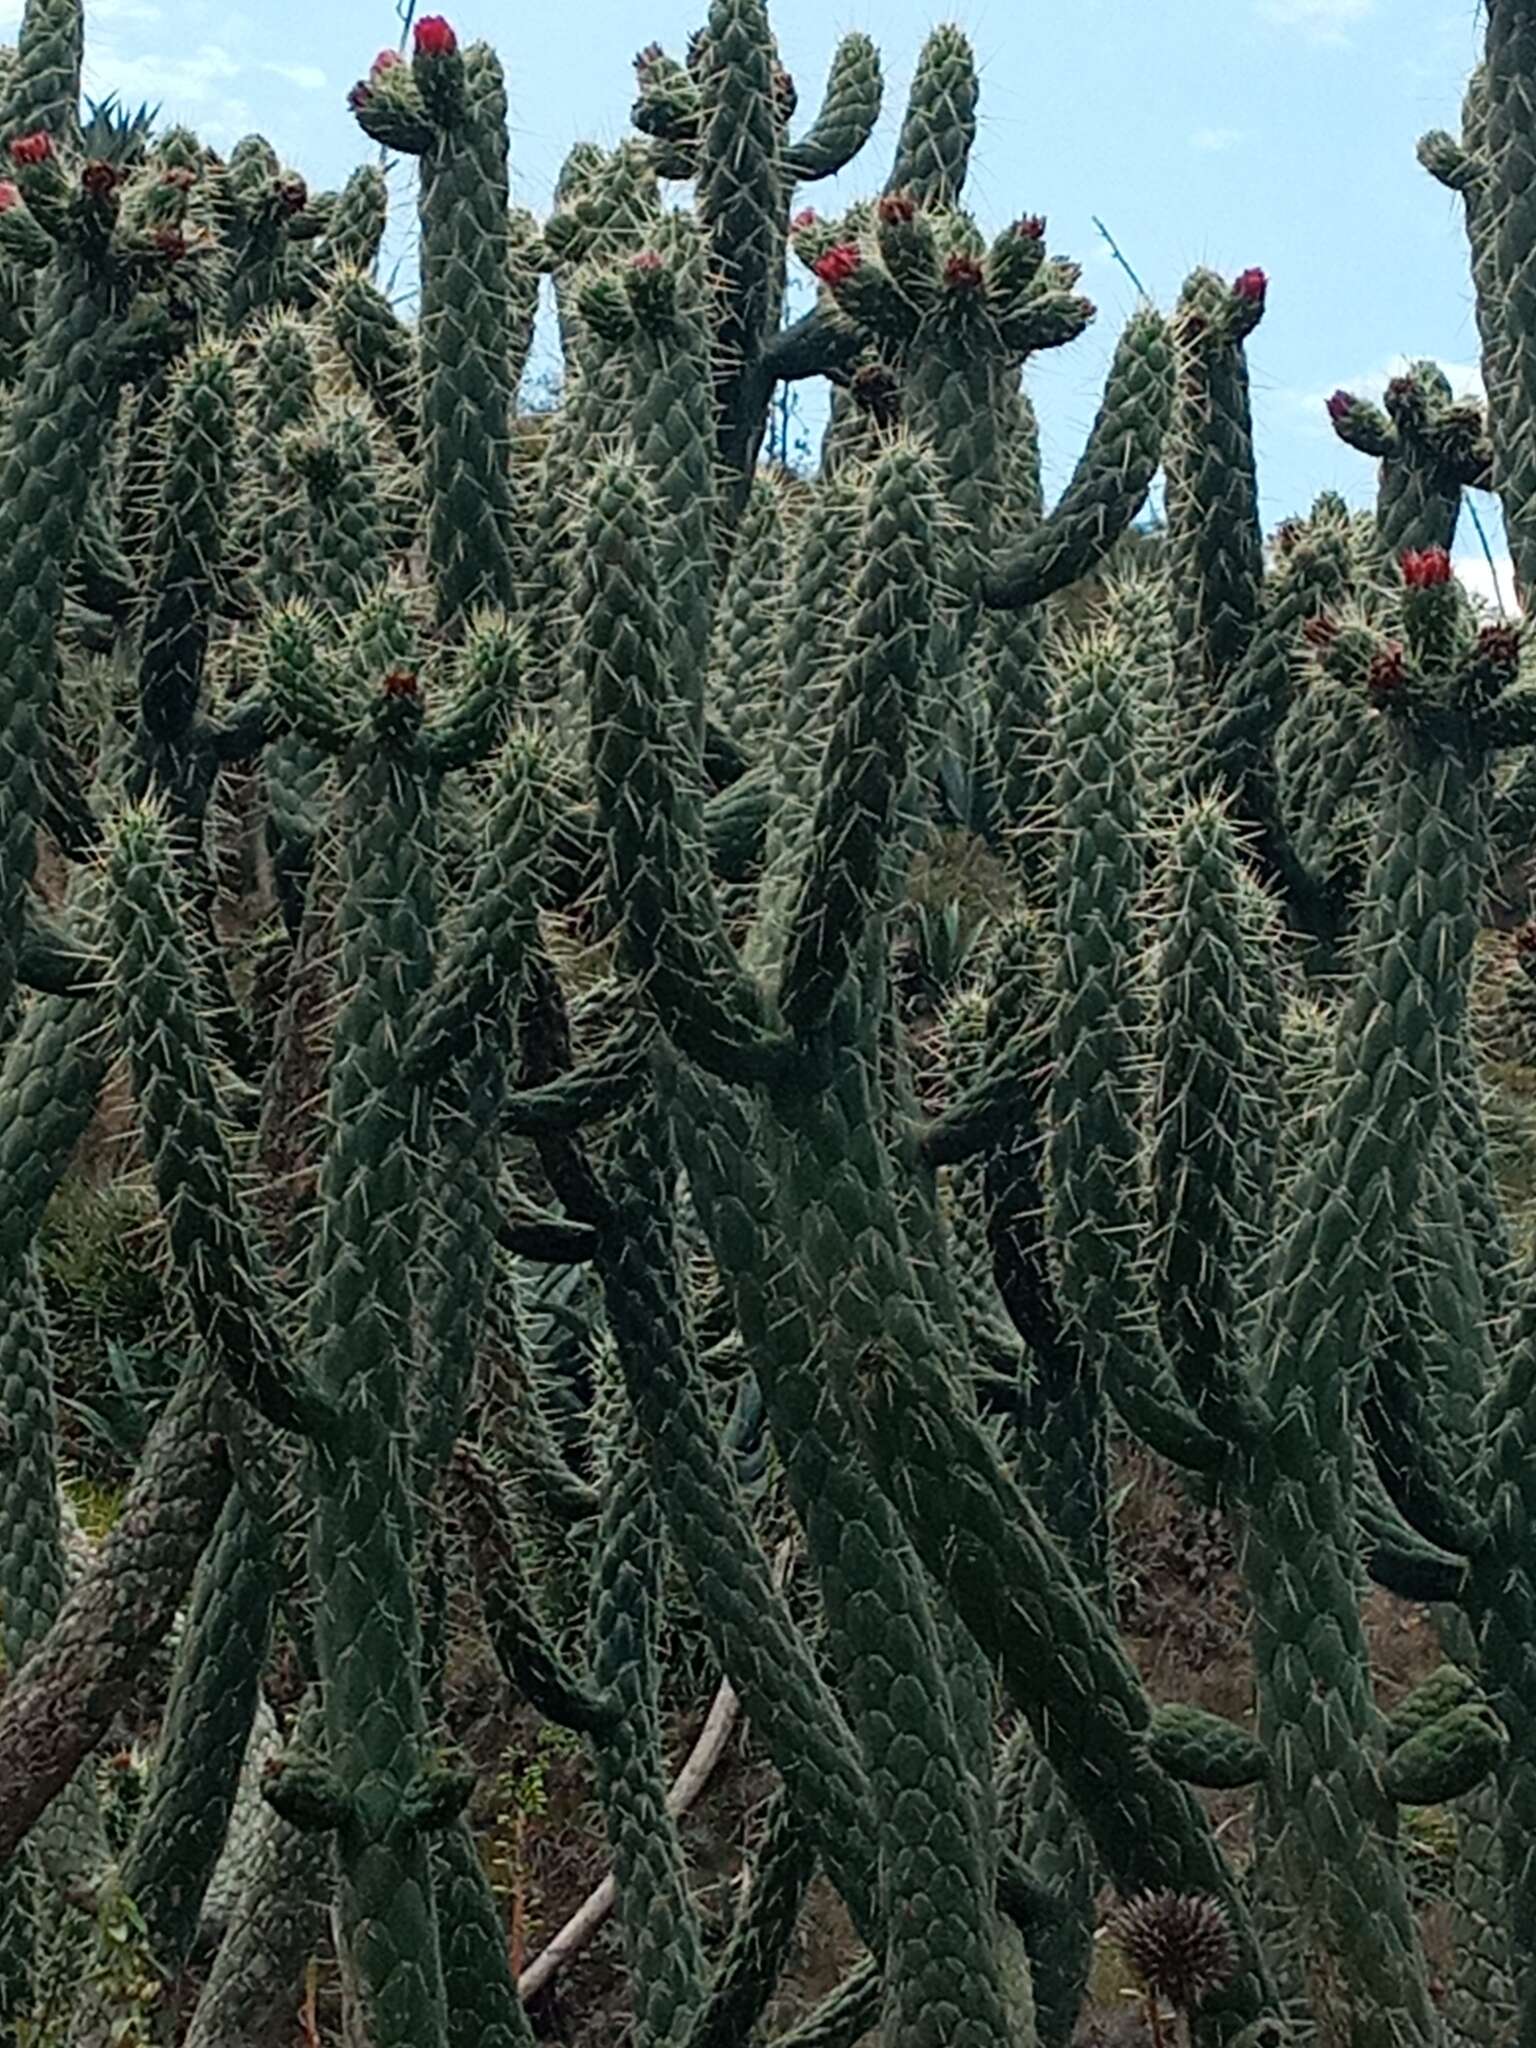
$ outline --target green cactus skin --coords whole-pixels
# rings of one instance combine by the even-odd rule
[[[208,1384],[194,1373],[184,1379],[156,1425],[121,1513],[85,1575],[69,1592],[51,1628],[0,1699],[0,1865],[8,1860],[105,1734],[157,1644],[169,1630],[229,1492],[230,1472],[221,1441],[208,1428]]]
[[[442,1962],[448,2005],[447,2048],[531,2048],[535,2038],[512,1977],[504,1924],[467,1823],[460,1821],[434,1838],[432,1849],[437,1917],[441,1932]]]
[[[1505,505],[1518,592],[1529,592],[1536,567],[1536,546],[1527,512],[1533,489],[1531,426],[1536,417],[1536,381],[1528,341],[1536,308],[1535,227],[1531,218],[1531,141],[1527,116],[1536,72],[1536,23],[1522,4],[1504,4],[1489,10],[1485,52],[1486,111],[1482,150],[1486,163],[1486,221],[1491,247],[1481,275],[1474,273],[1501,338],[1494,381],[1490,383],[1500,495]]]
[[[778,71],[765,0],[711,0],[708,19],[704,117],[698,151],[696,199],[719,295],[714,318],[715,404],[729,515],[734,519],[744,504],[766,419],[767,395],[758,366],[765,341],[778,326],[784,291],[784,221],[787,195],[777,103]]]
[[[777,652],[784,610],[784,490],[777,478],[760,471],[753,483],[737,533],[722,593],[710,679],[711,706],[732,738],[750,756],[758,753],[774,732],[779,714]]]
[[[400,321],[383,292],[359,270],[343,266],[331,284],[322,310],[326,325],[361,386],[408,461],[414,461],[420,448],[422,427],[419,365],[416,346],[408,329]]]
[[[850,163],[871,137],[881,109],[883,84],[879,54],[868,36],[856,32],[843,37],[834,52],[820,109],[810,127],[784,150],[783,167],[788,181],[804,183],[835,175]]]
[[[1346,444],[1376,459],[1380,466],[1375,532],[1383,564],[1395,564],[1405,549],[1453,545],[1464,489],[1489,487],[1492,452],[1485,435],[1480,407],[1473,403],[1453,404],[1450,384],[1434,363],[1418,362],[1387,386],[1384,410],[1340,392],[1328,404],[1335,432]]]
[[[127,811],[116,827],[110,859],[119,1021],[138,1100],[144,1140],[181,1285],[208,1359],[280,1429],[322,1427],[325,1404],[285,1359],[255,1233],[240,1196],[188,951],[168,835],[152,810]]]
[[[638,2044],[660,2044],[687,2036],[703,2002],[706,1975],[701,1939],[676,1830],[668,1816],[657,1691],[656,1640],[660,1617],[662,1533],[659,1513],[639,1445],[619,1438],[607,1475],[591,1609],[591,1661],[594,1684],[619,1710],[595,1751],[597,1786],[612,1854],[625,1951],[633,1987],[634,2022]]]
[[[396,610],[359,614],[355,657],[370,667],[398,660],[411,685],[395,691],[376,682],[367,725],[353,737],[343,800],[347,817],[338,1018],[331,1084],[332,1139],[321,1170],[321,1224],[315,1243],[309,1329],[316,1379],[337,1419],[312,1446],[308,1481],[315,1503],[311,1542],[317,1660],[324,1681],[327,1752],[342,1804],[337,1843],[342,1929],[377,2048],[443,2048],[447,2022],[427,1839],[410,1808],[426,1768],[419,1631],[411,1581],[412,1519],[405,1475],[387,1448],[406,1425],[405,1340],[411,1317],[410,1275],[421,1170],[413,1127],[414,1093],[396,1049],[429,982],[435,911],[430,863],[435,774]]]
[[[953,207],[959,203],[976,134],[979,89],[974,55],[968,39],[954,25],[936,28],[925,43],[917,61],[887,191],[908,194],[920,205]]]
[[[759,1850],[750,1867],[752,1889],[738,1910],[706,1999],[686,2039],[686,2048],[729,2048],[752,2034],[786,1965],[799,1913],[817,1866],[811,1828],[782,1790],[774,1795]]]
[[[82,0],[26,0],[17,39],[14,64],[5,81],[4,109],[0,116],[0,142],[7,145],[18,137],[44,131],[62,142],[78,137],[84,28]]]
[[[7,564],[6,587],[0,593],[0,728],[6,732],[8,762],[0,804],[0,958],[0,1015],[7,1010],[15,976],[15,939],[35,860],[35,830],[46,751],[44,725],[55,686],[56,639],[72,560],[116,395],[116,377],[109,347],[115,292],[86,254],[61,250],[40,306],[38,332],[5,435],[0,482],[0,558]]]
[[[149,1949],[165,1978],[173,1978],[193,1948],[204,1895],[225,1840],[254,1719],[278,1576],[273,1532],[262,1513],[252,1511],[238,1486],[228,1498],[208,1550],[199,1565],[146,1802],[121,1868],[121,1883],[143,1918]]]
[[[287,2023],[300,2000],[305,1961],[322,1948],[333,1885],[331,1844],[324,1835],[298,1829],[264,1806],[245,1881],[188,2026],[185,2048],[224,2048],[242,2032]],[[314,1695],[305,1699],[296,1724],[295,1743],[307,1747],[319,1739],[322,1716]]]
[[[1120,338],[1106,380],[1103,398],[1078,464],[1052,512],[989,566],[984,591],[987,604],[1012,610],[1033,605],[1090,572],[1140,513],[1163,452],[1174,387],[1174,353],[1167,321],[1148,308],[1134,315]]]
[[[379,128],[378,102],[358,110],[365,131],[420,156],[421,287],[420,331],[424,484],[428,515],[428,558],[440,626],[457,630],[478,605],[510,607],[514,598],[510,486],[506,466],[513,393],[509,387],[507,134],[505,89],[499,63],[485,45],[416,57],[412,73],[416,128],[409,138]]]

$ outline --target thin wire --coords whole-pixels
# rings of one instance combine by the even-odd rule
[[[1502,594],[1495,561],[1481,515],[1472,499],[1468,497],[1464,500],[1478,535],[1489,571],[1494,597],[1501,619],[1508,617]]]
[[[1150,295],[1139,277],[1126,258],[1115,239],[1100,217],[1091,215],[1092,223],[1108,247],[1114,260],[1124,271],[1143,299],[1149,299]]]

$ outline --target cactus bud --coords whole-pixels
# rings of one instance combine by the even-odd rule
[[[22,203],[21,193],[15,183],[9,180],[0,180],[0,212],[5,212]]]
[[[413,33],[413,46],[416,56],[430,58],[451,57],[458,49],[457,37],[449,22],[443,16],[425,16],[416,22]]]
[[[389,671],[382,679],[381,688],[385,696],[394,699],[414,699],[420,695],[419,676],[413,671],[402,668],[397,668]]]
[[[1410,588],[1425,589],[1447,584],[1451,578],[1452,570],[1451,559],[1446,549],[1439,546],[1431,546],[1420,550],[1406,549],[1400,557],[1400,565],[1404,583]]]
[[[843,243],[830,248],[813,264],[813,272],[821,282],[832,288],[844,282],[861,268],[863,259],[860,250],[853,244]]]
[[[32,166],[43,164],[52,158],[54,151],[52,140],[46,132],[38,131],[12,140],[9,150],[12,160],[19,165]]]
[[[1113,1913],[1107,1929],[1147,1991],[1168,2000],[1182,2015],[1192,2013],[1210,1993],[1230,1983],[1238,1971],[1238,1952],[1227,1917],[1215,1898],[1164,1891],[1137,1896]]]
[[[910,222],[916,214],[916,204],[908,192],[901,191],[884,195],[877,201],[877,214],[880,222],[890,224]]]
[[[980,290],[984,281],[982,266],[973,255],[957,254],[947,258],[943,273],[945,283],[956,291],[971,292]]]
[[[1354,408],[1357,402],[1354,395],[1342,389],[1336,389],[1326,402],[1329,417],[1335,422],[1343,421]]]
[[[302,212],[308,204],[309,195],[307,184],[301,176],[293,174],[283,177],[278,186],[278,201],[283,212],[290,215]]]
[[[184,258],[187,252],[186,238],[180,229],[172,226],[161,226],[153,232],[153,243],[158,252],[169,261],[178,262]]]
[[[1234,281],[1232,288],[1234,296],[1248,304],[1263,306],[1267,292],[1267,275],[1261,268],[1251,267],[1240,274]]]
[[[819,217],[814,207],[807,206],[796,213],[792,218],[790,224],[791,231],[797,234],[807,232],[818,224]]]
[[[1523,925],[1517,933],[1514,941],[1516,956],[1524,965],[1536,965],[1536,920]]]
[[[374,78],[391,69],[398,67],[405,62],[398,49],[387,47],[380,50],[371,64],[369,74],[370,78]]]
[[[109,197],[121,181],[121,174],[116,166],[100,160],[91,160],[86,163],[81,172],[81,188],[87,196],[99,200]]]
[[[1390,698],[1399,690],[1405,679],[1405,666],[1404,651],[1401,645],[1393,643],[1377,653],[1372,659],[1367,672],[1366,687],[1373,701],[1383,702]]]
[[[1338,635],[1339,629],[1337,621],[1327,614],[1319,614],[1304,621],[1302,628],[1303,638],[1309,646],[1321,653],[1331,647]]]
[[[1044,217],[1039,215],[1030,215],[1022,218],[1014,224],[1014,232],[1018,237],[1035,241],[1044,241],[1047,223]]]
[[[651,248],[647,248],[638,252],[631,258],[630,269],[642,273],[653,273],[664,268],[664,260],[659,252]]]

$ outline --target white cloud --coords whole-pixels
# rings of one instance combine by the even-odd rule
[[[324,88],[327,82],[326,73],[318,67],[307,64],[288,64],[273,62],[264,62],[260,68],[264,71],[282,79],[296,88],[305,91],[316,91]]]
[[[1204,152],[1220,153],[1231,149],[1244,139],[1245,131],[1233,128],[1215,127],[1205,127],[1194,130],[1189,138],[1190,146]]]
[[[178,56],[147,54],[130,56],[109,47],[87,51],[87,86],[97,98],[104,90],[117,93],[121,98],[161,105],[170,116],[176,108],[209,106],[225,98],[219,88],[240,75],[243,68],[223,46],[208,43]]]
[[[1260,12],[1267,18],[1283,26],[1296,28],[1312,41],[1335,43],[1347,41],[1347,28],[1374,12],[1375,0],[1260,0]]]
[[[1506,613],[1517,614],[1519,609],[1516,602],[1512,559],[1508,553],[1494,554],[1491,560],[1480,552],[1456,556],[1454,565],[1457,578],[1469,592],[1497,611],[1501,605]]]
[[[1341,389],[1379,405],[1388,383],[1408,370],[1415,359],[1399,353],[1353,376],[1344,376],[1322,389],[1290,388],[1279,395],[1291,408],[1311,418],[1314,424],[1326,430],[1326,403],[1333,391]],[[1485,395],[1481,369],[1477,363],[1435,359],[1449,382],[1456,398],[1470,397],[1481,401]]]

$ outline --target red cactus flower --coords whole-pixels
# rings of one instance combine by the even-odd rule
[[[1339,630],[1338,621],[1326,614],[1320,614],[1305,620],[1301,634],[1308,645],[1319,652],[1324,652],[1332,646],[1338,635]]]
[[[972,255],[956,254],[947,259],[944,268],[944,280],[951,288],[967,292],[979,290],[983,283],[983,273],[981,265]]]
[[[806,232],[818,224],[819,216],[815,208],[807,206],[796,213],[792,218],[790,224],[791,231],[797,234]]]
[[[370,67],[369,77],[376,77],[385,72],[403,65],[405,60],[397,48],[387,47],[379,50]]]
[[[1405,680],[1404,648],[1393,642],[1374,656],[1367,671],[1366,682],[1367,688],[1373,699],[1383,700],[1394,694]]]
[[[877,214],[880,221],[886,224],[901,224],[909,222],[915,217],[916,205],[910,194],[904,191],[884,194],[877,202]]]
[[[1019,238],[1034,241],[1044,240],[1047,224],[1044,216],[1036,215],[1028,215],[1015,223],[1014,232]]]
[[[22,196],[16,184],[9,180],[0,180],[0,213],[9,210],[22,203]]]
[[[38,131],[13,140],[8,149],[13,161],[19,165],[36,166],[48,161],[54,155],[54,146],[51,138],[46,132]]]
[[[1232,288],[1234,296],[1246,302],[1262,305],[1267,294],[1267,275],[1261,268],[1251,267],[1243,272],[1234,280]]]
[[[416,22],[413,33],[413,46],[417,55],[428,57],[445,57],[454,54],[458,47],[456,34],[446,18],[439,16],[425,16]]]
[[[1411,588],[1429,588],[1444,585],[1450,581],[1452,573],[1451,559],[1446,549],[1438,545],[1419,550],[1409,549],[1404,551],[1400,559],[1400,566],[1405,584]]]
[[[863,260],[860,250],[852,243],[841,243],[826,251],[812,266],[813,273],[821,282],[834,289],[861,268]]]
[[[1333,421],[1338,422],[1346,418],[1353,410],[1357,402],[1353,394],[1341,388],[1333,392],[1326,402],[1328,414]]]
[[[176,262],[184,258],[187,252],[186,238],[180,229],[172,226],[162,226],[154,231],[153,238],[154,246],[169,261]]]
[[[384,694],[391,698],[415,699],[419,693],[419,678],[414,671],[398,668],[390,671],[383,678],[381,686]]]

